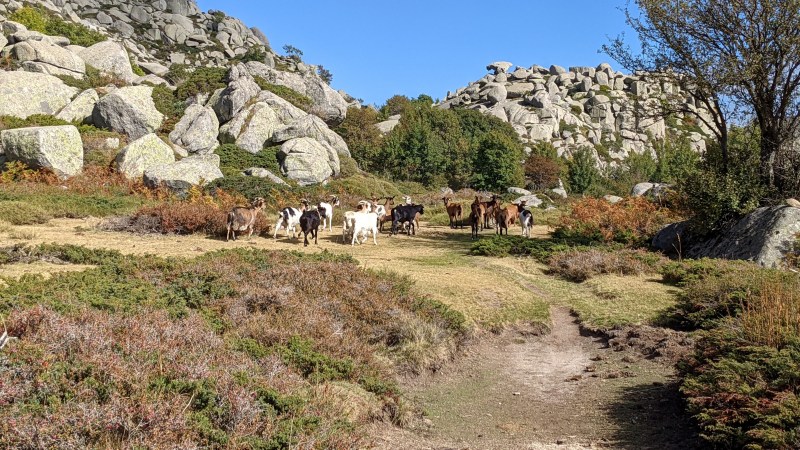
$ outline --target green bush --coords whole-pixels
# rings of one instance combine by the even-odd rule
[[[269,91],[277,95],[303,111],[309,112],[313,106],[313,102],[311,98],[288,87],[270,83],[261,77],[257,76],[254,78],[259,87],[263,90]]]
[[[87,64],[85,78],[79,79],[66,75],[58,75],[57,77],[63,81],[68,86],[77,88],[81,90],[94,89],[100,88],[111,85],[119,87],[125,86],[127,84],[124,80],[113,74],[102,72],[95,68]]]
[[[234,144],[223,144],[214,151],[220,158],[220,168],[225,176],[236,175],[248,168],[255,167],[265,168],[278,175],[280,174],[280,166],[277,157],[279,146],[268,147],[255,154],[242,149]]]
[[[87,47],[106,40],[106,37],[101,33],[92,30],[82,25],[63,20],[60,16],[41,7],[37,6],[25,6],[10,14],[8,18],[13,21],[18,22],[24,25],[30,30],[53,36],[63,36],[68,38],[71,44]]]
[[[228,69],[217,67],[199,67],[190,71],[187,65],[173,64],[168,72],[164,77],[177,86],[174,95],[176,99],[183,101],[196,95],[203,93],[208,94],[212,93],[218,89],[226,87],[225,79]]]
[[[582,194],[586,192],[595,182],[599,176],[596,166],[596,162],[590,149],[586,148],[580,148],[574,152],[568,166],[568,176],[570,189],[574,192]]]
[[[0,197],[0,221],[10,222],[13,225],[28,225],[45,223],[51,219],[52,215],[45,210],[35,205],[20,201],[3,201]]]
[[[136,60],[134,60],[132,56],[129,56],[129,58],[131,66],[133,73],[139,76],[145,76],[146,74],[142,68],[137,64]]]
[[[520,186],[524,180],[521,162],[523,155],[522,148],[517,138],[511,138],[506,134],[496,131],[490,131],[479,141],[473,167],[475,171],[473,178],[474,189],[490,191],[502,191],[511,186]]]
[[[266,56],[267,56],[265,46],[256,45],[248,48],[246,52],[242,55],[236,58],[234,60],[243,63],[254,61],[257,62],[265,62]]]
[[[156,108],[160,112],[164,115],[164,120],[159,131],[165,135],[171,132],[184,114],[186,107],[186,103],[174,95],[176,94],[164,85],[155,85],[152,91],[152,98]]]
[[[344,121],[334,129],[346,142],[353,158],[363,170],[374,172],[378,169],[376,165],[383,140],[383,136],[375,126],[378,122],[378,112],[371,108],[364,108],[350,107],[347,111]]]
[[[586,250],[597,247],[593,247],[578,245],[574,245],[564,240],[550,239],[546,240],[530,239],[520,236],[495,235],[488,238],[484,238],[474,242],[469,252],[474,255],[498,257],[511,256],[529,256],[542,263],[547,263],[555,253],[573,250]],[[617,247],[606,247],[609,248],[619,248]]]

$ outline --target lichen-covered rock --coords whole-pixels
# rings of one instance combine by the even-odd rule
[[[86,64],[95,68],[105,73],[113,74],[129,83],[133,82],[137,77],[133,72],[130,62],[130,58],[126,50],[123,45],[111,40],[107,40],[93,45],[81,51],[78,55],[84,60]]]
[[[219,122],[212,108],[195,104],[188,107],[183,116],[169,136],[171,142],[185,149],[190,153],[208,153],[213,151],[219,144],[217,138],[219,131]]]
[[[152,87],[144,86],[130,86],[117,89],[99,100],[93,112],[93,121],[95,125],[113,130],[127,135],[133,139],[152,133],[160,127],[163,121],[164,117],[156,108],[152,98]]]
[[[534,194],[530,194],[528,195],[524,195],[514,200],[513,203],[519,204],[522,200],[526,202],[526,207],[538,207],[542,204],[542,200],[538,198],[538,196]]]
[[[312,115],[307,116],[293,122],[286,126],[275,131],[272,137],[272,141],[276,143],[280,143],[298,138],[308,137],[327,144],[336,150],[339,156],[351,157],[349,148],[343,139],[329,128],[326,123],[316,116]]]
[[[276,129],[282,126],[281,122],[277,115],[270,106],[265,103],[259,102],[242,110],[229,122],[220,129],[220,134],[224,140],[235,142],[237,146],[251,153],[258,153],[263,149],[266,142],[269,141]]]
[[[36,114],[42,114],[53,115],[67,105],[70,101],[80,90],[67,86],[59,79],[51,75],[18,71],[0,71],[0,116],[7,115],[23,118]]]
[[[144,183],[150,187],[164,186],[179,193],[184,193],[193,186],[209,182],[224,176],[219,168],[220,159],[217,154],[209,154],[189,156],[171,164],[166,164],[153,167],[144,172]]]
[[[302,186],[318,184],[326,180],[334,173],[329,162],[330,151],[325,145],[311,138],[303,137],[287,141],[281,147],[279,155],[283,160],[281,166],[283,173],[291,179],[296,180]],[[333,151],[333,157],[337,152]],[[338,157],[336,161],[338,167]]]
[[[79,56],[64,48],[47,41],[28,40],[17,44],[11,47],[11,57],[22,63],[23,68],[30,72],[35,72],[46,73],[52,75],[65,75],[77,78],[83,78],[86,71],[84,62]]]
[[[132,142],[121,150],[117,155],[116,160],[118,171],[130,179],[136,179],[141,178],[145,171],[151,168],[161,165],[175,162],[175,157],[172,148],[163,141],[156,134],[148,134]]]
[[[257,101],[269,105],[278,117],[282,124],[288,124],[296,120],[307,116],[309,114],[293,105],[284,99],[269,91],[263,91],[257,96]]]
[[[65,178],[75,175],[81,171],[83,166],[83,147],[80,135],[76,127],[71,125],[65,126],[36,127],[12,129],[0,132],[0,139],[8,161],[20,161],[32,168],[46,168],[51,170],[60,177]]]
[[[232,82],[221,92],[217,101],[214,105],[214,109],[221,123],[229,121],[244,108],[249,101],[258,95],[261,90],[254,80],[248,76],[242,76]]]
[[[57,113],[56,118],[70,122],[85,122],[90,121],[95,106],[99,99],[97,92],[93,89],[87,89],[81,93],[66,106]]]
[[[517,187],[508,187],[506,192],[519,195],[523,196],[530,195],[531,195],[531,192],[525,189]]]

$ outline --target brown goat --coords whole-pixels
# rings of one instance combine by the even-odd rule
[[[480,202],[484,209],[483,222],[483,229],[489,228],[490,219],[495,220],[496,212],[499,208],[499,197],[496,195],[492,195],[491,200],[486,202]]]
[[[515,224],[521,210],[525,207],[526,201],[522,200],[519,204],[512,204],[503,208],[498,205],[495,209],[495,229],[498,230],[498,226],[501,231],[500,234],[502,234],[502,228],[506,228],[506,234],[508,234],[508,227]]]
[[[442,198],[450,220],[450,228],[455,228],[460,221],[461,228],[464,228],[462,217],[462,205],[457,203],[451,203],[450,198],[446,196]]]
[[[233,240],[236,241],[236,231],[248,231],[248,240],[251,236],[258,213],[265,207],[265,199],[258,197],[253,200],[251,207],[235,207],[228,213],[226,223],[227,232],[226,239],[226,243],[233,235]]]

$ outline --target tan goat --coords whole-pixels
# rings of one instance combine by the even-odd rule
[[[232,234],[234,242],[236,239],[236,231],[248,231],[248,240],[253,232],[255,222],[259,212],[265,207],[265,200],[260,197],[256,197],[253,201],[250,207],[235,207],[228,213],[227,217],[226,226],[227,230],[226,241],[228,241]]]

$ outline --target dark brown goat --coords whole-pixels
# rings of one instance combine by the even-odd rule
[[[235,207],[228,213],[226,223],[227,232],[226,237],[227,242],[232,234],[234,242],[236,239],[236,231],[248,231],[248,240],[251,236],[258,213],[265,207],[265,200],[260,197],[256,197],[253,201],[250,207]]]

